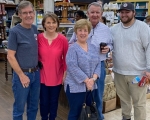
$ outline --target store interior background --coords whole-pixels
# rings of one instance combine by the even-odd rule
[[[37,25],[39,31],[43,33],[43,29],[41,23],[43,15],[46,12],[52,12],[56,13],[60,20],[60,32],[65,32],[62,34],[65,34],[68,38],[69,39],[70,37],[68,32],[69,28],[73,27],[75,23],[70,20],[74,18],[74,12],[78,10],[83,10],[86,14],[88,4],[92,2],[95,2],[97,0],[69,0],[64,0],[66,1],[60,0],[28,0],[32,2],[35,8],[36,15],[35,19],[34,24]],[[132,2],[135,6],[136,14],[136,18],[140,20],[144,21],[147,15],[150,15],[150,0],[109,0],[104,0],[104,10],[104,16],[107,17],[107,24],[110,28],[113,25],[117,24],[119,21],[119,15],[117,11],[117,10],[122,2]],[[13,76],[9,75],[7,82],[5,77],[6,67],[9,67],[8,68],[8,72],[11,74],[11,69],[9,65],[5,66],[5,61],[4,63],[5,58],[3,53],[2,55],[0,51],[0,107],[0,113],[4,113],[0,115],[0,120],[10,120],[11,118],[12,107],[13,101],[13,95],[11,89],[11,77]],[[119,99],[117,95],[116,96],[116,91],[113,80],[110,70],[107,70],[107,74],[105,82],[104,101],[103,113],[105,113],[105,119],[108,120],[120,120],[121,118],[121,112]],[[19,0],[7,0],[7,1],[6,5],[2,0],[0,0],[0,6],[1,10],[0,15],[0,49],[6,49],[7,47],[7,40],[9,36],[9,29],[14,26],[14,23],[20,19],[16,16],[12,19],[12,17],[15,13],[16,7],[19,2]],[[69,108],[67,100],[64,92],[62,88],[60,95],[58,115],[57,120],[66,120],[67,114]],[[147,120],[150,120],[150,116],[148,113],[150,113],[150,94],[148,90],[147,94]],[[108,61],[108,68],[112,68],[112,61]],[[112,3],[108,5],[106,4],[105,4],[105,3]],[[6,109],[7,110],[2,111],[5,107]],[[40,119],[39,114],[37,119]]]

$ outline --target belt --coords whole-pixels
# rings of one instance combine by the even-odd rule
[[[27,72],[31,73],[37,71],[38,70],[38,66],[35,66],[37,67],[26,69],[22,69],[23,72]]]

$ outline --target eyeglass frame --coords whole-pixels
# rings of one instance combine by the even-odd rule
[[[33,10],[34,11],[24,12],[18,12],[21,14],[25,16],[27,16],[29,14],[30,15],[34,14],[35,11]]]

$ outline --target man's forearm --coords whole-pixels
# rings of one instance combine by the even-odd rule
[[[19,77],[22,73],[23,75],[23,72],[20,67],[15,57],[13,56],[7,55],[7,58],[10,64],[13,69],[18,75]]]

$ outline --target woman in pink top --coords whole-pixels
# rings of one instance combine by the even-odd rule
[[[64,77],[65,79],[66,69],[66,64],[65,60],[67,51],[68,49],[68,42],[65,36],[62,35],[57,32],[59,25],[59,21],[57,16],[53,13],[49,13],[45,15],[42,21],[42,25],[45,31],[42,33],[38,35],[38,44],[39,60],[42,64],[42,67],[40,71],[41,82],[40,101],[40,108],[41,120],[55,120],[55,119],[57,115],[58,101],[59,95],[63,81]]]

